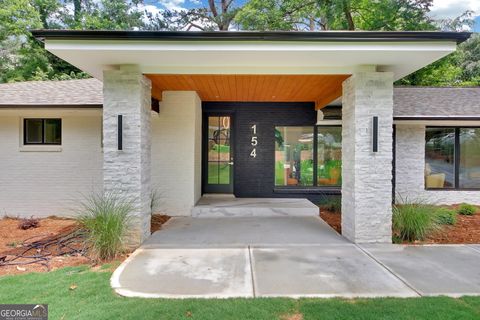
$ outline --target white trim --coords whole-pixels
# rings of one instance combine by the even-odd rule
[[[165,41],[159,40],[143,41],[121,40],[74,40],[46,39],[45,48],[59,57],[99,79],[103,79],[103,70],[114,69],[120,65],[137,65],[141,73],[192,74],[351,74],[362,70],[362,66],[375,66],[381,72],[393,72],[396,80],[425,66],[456,50],[456,41],[433,41],[387,42],[378,41],[358,42],[273,41]]]
[[[60,152],[63,150],[61,146],[57,145],[23,145],[19,147],[19,151],[22,152]]]
[[[417,41],[407,42],[398,42],[394,41],[390,42],[381,41],[357,42],[346,42],[280,41],[204,41],[200,42],[196,41],[170,41],[152,40],[148,41],[114,40],[71,40],[47,39],[45,43],[46,50],[77,50],[81,51],[90,50],[123,50],[144,51],[190,51],[194,52],[203,51],[300,51],[389,51],[446,51],[455,50],[456,46],[456,41],[429,41],[421,42]]]

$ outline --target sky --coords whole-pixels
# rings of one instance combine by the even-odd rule
[[[438,19],[447,18],[453,18],[458,16],[467,10],[472,10],[474,13],[476,23],[473,30],[480,33],[480,0],[434,0],[431,12],[430,14],[432,18]],[[145,9],[152,11],[157,11],[163,9],[177,10],[184,9],[188,9],[201,6],[206,6],[208,0],[144,0]],[[237,5],[246,1],[244,0],[236,0]]]

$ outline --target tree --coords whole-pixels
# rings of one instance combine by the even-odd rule
[[[327,29],[325,18],[323,15],[323,9],[317,0],[291,0],[287,1],[269,0],[251,0],[239,11],[235,19],[241,25],[242,29],[249,30],[280,30],[287,31],[291,30],[304,31],[324,30]]]
[[[208,5],[204,7],[194,8],[186,10],[167,10],[154,16],[150,14],[146,14],[151,24],[146,26],[147,29],[154,30],[184,30],[188,31],[192,30],[213,31],[228,31],[232,25],[237,14],[240,8],[236,7],[233,0],[220,0],[216,2],[213,0],[208,0]]]
[[[432,4],[432,0],[379,0],[375,1],[365,0],[313,0],[309,1],[295,0],[250,0],[238,14],[236,20],[244,29],[253,30],[381,30],[433,30],[435,25],[427,15]]]
[[[28,0],[0,0],[0,82],[4,82],[8,80],[16,79],[23,80],[22,72],[19,72],[19,68],[24,65],[27,60],[30,69],[35,69],[40,63],[35,59],[27,59],[30,54],[31,45],[30,36],[28,29],[41,27],[40,15],[31,4]]]
[[[109,30],[140,29],[144,26],[144,14],[139,8],[140,0],[67,0],[63,3],[59,0],[0,0],[0,82],[34,80],[82,78],[88,75],[43,49],[43,45],[33,38],[29,30],[38,29],[60,28],[65,29],[105,29]],[[67,9],[66,4],[73,4],[73,11]]]
[[[460,64],[462,71],[462,79],[467,82],[472,82],[469,84],[476,85],[480,85],[480,34],[478,33],[473,35],[469,40],[462,44],[460,49],[462,54]]]

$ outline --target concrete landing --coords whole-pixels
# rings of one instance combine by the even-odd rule
[[[236,198],[230,195],[204,195],[192,210],[192,216],[202,218],[229,217],[277,217],[300,216],[318,216],[319,212],[319,208],[307,199],[277,198]]]
[[[206,218],[176,217],[169,220],[160,231],[156,232],[143,244],[141,248],[218,248],[227,247],[234,248],[239,247],[243,248],[249,245],[254,246],[269,246],[273,247],[303,245],[350,245],[351,243],[335,231],[319,217],[248,217],[227,219],[223,218]]]

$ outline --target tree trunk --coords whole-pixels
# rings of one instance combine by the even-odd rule
[[[348,26],[348,30],[355,30],[355,27],[348,0],[345,0],[344,3],[343,9],[345,17],[347,21]]]
[[[81,11],[81,0],[73,0],[74,8],[74,20],[75,22],[79,22],[80,21]]]

